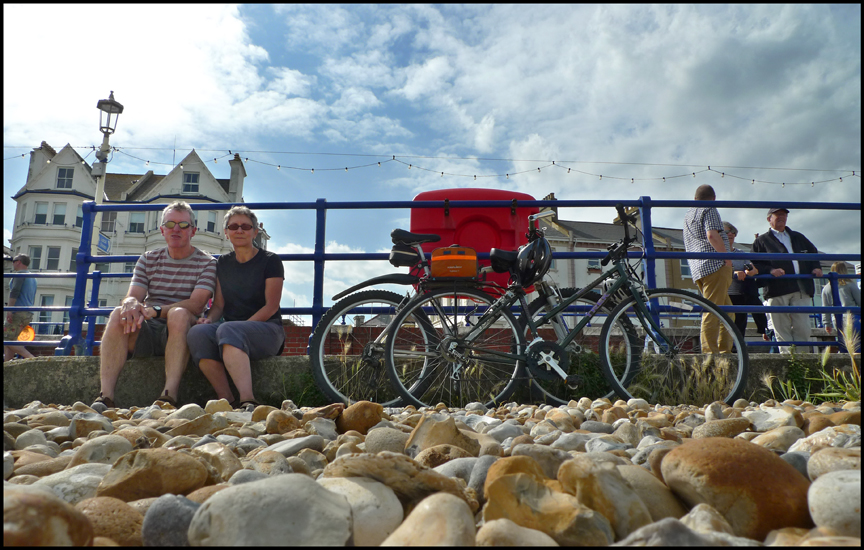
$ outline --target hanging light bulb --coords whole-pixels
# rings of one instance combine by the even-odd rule
[[[696,172],[692,173],[693,178],[695,178],[695,173]]]
[[[214,158],[214,164],[218,164],[218,159],[216,158]]]
[[[725,172],[721,172],[721,178],[724,178],[725,176]]]
[[[49,164],[51,163],[51,160],[49,159],[47,159],[46,163]]]
[[[477,177],[478,176],[474,175],[474,179],[476,182]]]
[[[635,183],[634,182],[634,178],[631,178],[631,184]]]
[[[841,182],[843,181],[841,176],[839,179],[840,183]]]
[[[150,162],[149,160],[147,161],[146,162],[145,166],[149,166]]]
[[[381,167],[381,163],[379,160],[378,165],[378,167]]]
[[[602,175],[601,176],[600,174],[599,179],[602,180]]]
[[[441,177],[445,176],[444,175],[444,172],[441,172]]]
[[[311,169],[311,173],[314,174],[314,169],[315,168]]]
[[[181,162],[180,167],[182,171],[184,168],[183,164]]]
[[[569,167],[568,170],[568,174],[569,174],[571,170]]]
[[[664,176],[662,179],[665,184],[666,179]]]
[[[815,187],[815,182],[811,182],[811,187]]]
[[[537,169],[539,173],[541,171],[539,167]]]
[[[277,165],[277,170],[280,170],[281,172],[281,165]]]
[[[785,188],[785,183],[784,181],[781,185],[782,188]]]
[[[348,172],[348,168],[346,166],[345,171]]]
[[[506,179],[509,179],[509,173],[506,174]]]
[[[411,166],[413,165],[409,164],[409,170],[413,167]]]
[[[751,179],[751,184],[754,185],[755,185],[755,179],[753,179],[752,181]]]

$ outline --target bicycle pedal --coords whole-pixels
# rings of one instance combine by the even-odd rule
[[[568,388],[572,390],[578,389],[578,387],[582,385],[584,381],[583,377],[579,375],[568,375],[565,382]]]

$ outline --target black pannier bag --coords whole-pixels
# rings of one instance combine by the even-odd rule
[[[390,252],[389,262],[396,267],[413,267],[420,259],[419,255],[413,247],[401,244],[394,244]]]

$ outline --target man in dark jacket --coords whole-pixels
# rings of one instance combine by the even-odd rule
[[[769,210],[767,219],[771,227],[769,231],[757,237],[753,244],[752,253],[818,253],[816,247],[802,234],[785,227],[789,212],[786,208],[778,207]],[[814,293],[814,281],[809,279],[784,279],[768,280],[764,294],[770,306],[811,306]],[[778,341],[810,341],[811,330],[808,313],[781,313],[773,312],[771,316]],[[787,274],[810,274],[821,278],[822,272],[819,261],[793,260],[753,261],[760,274],[770,274],[777,278]],[[780,346],[781,353],[790,353],[789,346]],[[807,347],[802,351],[809,352],[811,348]]]

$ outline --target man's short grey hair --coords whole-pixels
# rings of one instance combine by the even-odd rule
[[[19,261],[26,266],[29,267],[31,261],[29,255],[25,254],[17,254],[13,259],[13,263]]]
[[[187,212],[189,216],[190,221],[194,227],[196,224],[196,220],[194,212],[189,204],[184,201],[175,201],[167,206],[162,212],[161,223],[164,223],[165,217],[169,211],[175,210],[176,211]]]
[[[253,229],[259,229],[259,226],[257,217],[247,206],[233,206],[226,214],[224,218],[223,228],[226,229],[229,224],[230,218],[236,215],[242,215],[248,217],[253,225]]]
[[[737,237],[738,232],[737,228],[735,226],[728,222],[725,221],[721,223],[723,223],[724,231],[728,234],[736,235]]]

